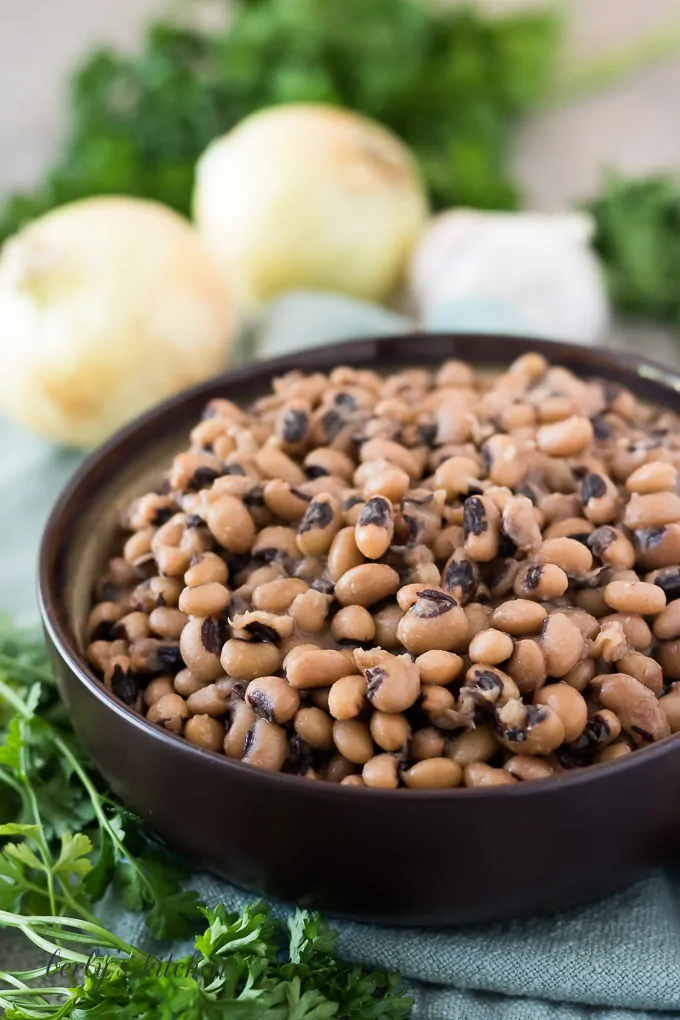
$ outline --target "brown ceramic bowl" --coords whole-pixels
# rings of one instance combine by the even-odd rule
[[[503,366],[522,353],[536,349],[578,374],[603,377],[622,383],[648,401],[680,410],[680,377],[642,359],[598,349],[493,336],[413,335],[346,343],[251,365],[188,390],[131,424],[88,458],[58,500],[47,526],[41,550],[39,585],[43,619],[53,665],[77,734],[114,790],[168,842],[197,864],[247,889],[347,917],[385,922],[443,924],[488,921],[554,908],[599,896],[626,884],[680,849],[680,734],[619,760],[548,780],[497,789],[393,792],[345,787],[262,771],[200,749],[148,723],[114,699],[95,678],[82,653],[92,583],[109,550],[114,529],[113,505],[155,482],[210,398],[220,396],[246,402],[268,389],[272,377],[290,369],[328,370],[339,363],[391,371],[409,364],[435,365],[452,356],[484,366]]]

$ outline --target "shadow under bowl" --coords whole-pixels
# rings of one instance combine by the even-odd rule
[[[244,404],[268,391],[273,377],[292,369],[328,371],[338,363],[390,372],[410,365],[435,366],[448,358],[461,358],[482,367],[503,367],[524,352],[536,350],[581,376],[605,378],[624,385],[646,401],[680,410],[680,377],[637,356],[561,343],[482,335],[414,334],[344,343],[254,364],[184,391],[129,425],[85,460],[60,497],[45,529],[40,558],[39,595],[51,660],[76,733],[113,790],[164,839],[198,865],[246,889],[342,916],[385,923],[456,924],[505,919],[589,900],[627,884],[680,849],[680,734],[611,763],[588,767],[550,780],[502,788],[421,792],[359,789],[266,772],[203,750],[147,722],[117,701],[96,678],[84,658],[85,628],[94,580],[105,562],[116,533],[115,510],[120,503],[153,487],[210,399],[219,396]]]

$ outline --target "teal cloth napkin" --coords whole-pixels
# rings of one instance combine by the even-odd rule
[[[646,1020],[680,1017],[680,876],[660,872],[602,902],[534,919],[466,928],[430,929],[388,928],[337,921],[342,952],[352,960],[401,970],[414,991],[417,1020]],[[82,456],[78,453],[57,450],[11,426],[0,424],[0,534],[2,538],[0,606],[27,622],[36,620],[34,574],[39,535],[52,502]],[[359,302],[298,294],[274,304],[242,357],[282,352],[337,338],[385,333],[411,327],[409,320]],[[221,902],[237,910],[252,897],[208,875],[195,875],[191,884],[208,904]],[[103,920],[128,939],[144,946],[146,933],[140,918],[109,899],[102,906]],[[439,328],[502,328],[495,309],[491,317],[482,306],[438,324]],[[0,932],[0,960],[17,951],[5,933]],[[460,881],[475,881],[473,870]]]

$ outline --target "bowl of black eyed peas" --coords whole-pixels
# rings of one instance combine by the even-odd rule
[[[586,900],[627,884],[680,849],[680,377],[643,359],[601,349],[507,337],[432,334],[354,341],[248,366],[188,390],[135,421],[88,458],[62,494],[48,522],[41,551],[40,592],[44,623],[60,688],[78,734],[110,784],[163,838],[194,861],[245,888],[348,917],[421,924],[472,922],[518,916]]]

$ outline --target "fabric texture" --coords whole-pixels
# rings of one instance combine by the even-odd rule
[[[352,960],[401,970],[415,992],[417,1020],[647,1020],[680,1017],[680,876],[661,872],[601,902],[539,918],[467,928],[431,929],[388,928],[337,921],[342,952]],[[35,565],[40,533],[54,498],[83,455],[54,448],[14,427],[0,423],[0,533],[2,540],[0,610],[10,611],[23,622],[36,622]],[[301,293],[274,306],[241,358],[309,347],[313,341],[379,334],[409,328],[409,321],[360,302],[312,296],[307,306]],[[208,904],[222,902],[235,910],[253,898],[207,875],[195,875],[191,884]],[[102,904],[103,919],[130,941],[149,945],[142,921],[110,899]],[[4,966],[22,967],[23,944],[6,931],[0,933],[0,958]],[[502,330],[489,308],[474,314],[469,310],[436,325],[440,328],[467,328],[484,320]]]

